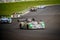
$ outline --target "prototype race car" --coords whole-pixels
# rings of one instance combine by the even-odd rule
[[[12,19],[10,18],[9,18],[4,17],[0,18],[0,23],[12,23]]]
[[[34,22],[28,22],[30,23],[24,22],[20,22],[19,27],[20,25],[20,29],[45,29],[45,23],[43,22],[38,22],[40,23]]]

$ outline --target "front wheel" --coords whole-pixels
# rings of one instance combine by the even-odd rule
[[[19,26],[20,30],[22,28],[22,24],[20,22]]]

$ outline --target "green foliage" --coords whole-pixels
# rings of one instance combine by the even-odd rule
[[[60,1],[55,1],[57,0],[53,1],[47,1],[49,0],[45,1],[29,1],[25,2],[27,1],[23,2],[19,2],[9,3],[0,3],[0,15],[11,15],[12,13],[21,11],[29,7],[37,5],[41,5],[54,4],[60,4]]]

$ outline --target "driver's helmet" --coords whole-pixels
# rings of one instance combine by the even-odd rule
[[[29,22],[33,21],[29,18],[29,19],[26,20]]]
[[[33,20],[29,19],[28,19],[29,22]]]

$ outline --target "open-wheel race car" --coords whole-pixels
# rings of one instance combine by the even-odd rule
[[[31,12],[36,12],[37,10],[37,8],[35,7],[33,7],[31,8],[30,9]]]

